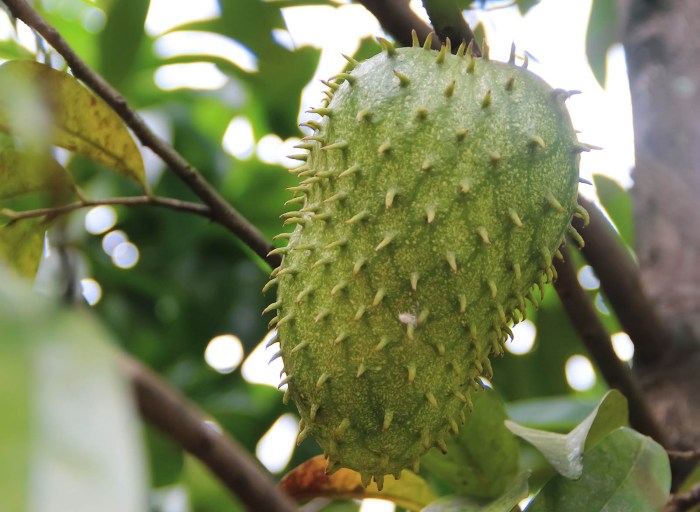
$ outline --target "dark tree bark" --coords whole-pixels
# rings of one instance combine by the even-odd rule
[[[645,291],[655,304],[666,331],[666,354],[653,364],[637,364],[637,370],[658,418],[667,428],[671,444],[683,448],[700,447],[700,209],[697,202],[700,197],[700,38],[696,32],[700,22],[700,2],[683,0],[628,0],[622,4],[625,12],[623,40],[627,56],[633,110],[636,153],[633,194],[637,252]]]

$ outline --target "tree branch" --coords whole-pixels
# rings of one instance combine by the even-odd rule
[[[456,50],[460,43],[464,42],[465,45],[472,43],[472,54],[477,57],[481,56],[481,50],[473,32],[464,17],[455,0],[423,0],[423,4],[430,18],[432,24],[440,40],[444,43],[448,37],[452,43],[452,47]]]
[[[674,460],[689,461],[700,461],[700,448],[695,450],[681,451],[671,450],[667,450],[667,453],[670,459]]]
[[[690,510],[700,503],[700,483],[698,483],[685,493],[671,495],[663,512],[682,512]]]
[[[609,335],[597,316],[587,296],[580,286],[567,249],[562,247],[565,261],[555,260],[555,266],[558,276],[554,285],[563,306],[572,323],[609,386],[620,390],[626,397],[629,403],[631,425],[640,432],[650,436],[662,445],[667,446],[666,436],[652,415],[643,394],[628,367],[621,362],[614,352]]]
[[[403,0],[356,0],[375,16],[383,28],[388,32],[399,42],[404,46],[411,46],[412,42],[411,31],[415,29],[420,40],[423,41],[433,30],[426,24],[411,10],[407,1]],[[433,39],[432,46],[435,49],[440,49],[440,42]]]
[[[635,345],[635,360],[642,364],[658,364],[659,360],[667,353],[666,340],[662,326],[654,307],[643,290],[638,267],[620,242],[619,238],[601,212],[594,204],[579,196],[579,202],[590,214],[590,224],[584,228],[582,220],[574,219],[574,225],[580,232],[586,243],[581,252],[594,269],[604,292],[623,328]]]
[[[16,211],[8,209],[0,209],[0,217],[9,218],[11,223],[30,218],[43,217],[54,218],[83,208],[107,205],[124,206],[131,207],[143,205],[157,206],[178,211],[192,213],[209,219],[217,223],[218,221],[207,206],[171,198],[152,196],[131,196],[129,197],[117,197],[98,200],[83,200],[61,206],[22,211]]]
[[[296,508],[292,501],[278,489],[270,477],[247,452],[225,433],[216,430],[204,422],[209,418],[204,413],[137,360],[125,355],[122,360],[123,370],[130,380],[139,410],[142,417],[205,464],[232,493],[245,504],[248,510],[255,511],[263,509],[272,512],[294,512]]]
[[[49,24],[45,19],[24,0],[3,0],[14,16],[22,21],[42,36],[64,59],[70,67],[74,75],[82,81],[115,110],[144,146],[149,148],[162,159],[195,194],[210,208],[212,217],[235,234],[258,255],[273,267],[278,266],[281,260],[279,255],[267,255],[273,247],[258,230],[223,198],[202,176],[197,169],[191,165],[171,146],[158,137],[135,111],[128,106],[127,100],[85,63],[69,45],[56,29]]]

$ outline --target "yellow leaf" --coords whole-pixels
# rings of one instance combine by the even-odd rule
[[[8,149],[0,149],[0,200],[37,191],[49,191],[55,197],[65,195],[67,191],[72,190],[72,182],[65,169],[46,153],[41,154],[16,150],[7,148]]]
[[[399,481],[387,475],[384,481],[383,490],[379,491],[375,483],[370,484],[366,489],[362,484],[359,473],[345,468],[340,469],[330,476],[325,474],[326,462],[324,456],[316,456],[292,470],[282,480],[279,485],[284,492],[297,501],[301,502],[317,497],[323,497],[342,500],[372,498],[391,501],[409,510],[419,511],[436,499],[423,479],[415,474],[407,470],[402,471]]]
[[[19,274],[32,278],[36,275],[42,254],[44,242],[44,236],[47,226],[45,221],[37,219],[26,219],[0,227],[0,259],[6,260]]]
[[[59,146],[103,164],[136,181],[146,189],[145,173],[141,154],[129,131],[114,110],[102,100],[94,95],[71,75],[54,69],[47,65],[31,61],[10,61],[0,66],[0,128],[10,131],[19,138],[31,136],[34,143],[47,128],[45,119],[50,121],[46,137],[49,144]],[[38,102],[44,111],[38,109]]]

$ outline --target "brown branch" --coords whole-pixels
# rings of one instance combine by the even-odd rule
[[[598,208],[591,202],[579,196],[579,202],[590,214],[590,224],[584,228],[581,219],[575,219],[574,225],[580,232],[585,242],[585,246],[581,251],[586,259],[594,269],[604,292],[623,328],[635,345],[635,360],[642,364],[658,364],[660,358],[667,353],[666,338],[660,321],[653,305],[646,295],[642,287],[638,267],[621,243],[618,236]]]
[[[98,200],[83,200],[61,206],[22,211],[17,211],[6,209],[0,209],[0,217],[8,218],[13,223],[24,219],[41,217],[54,218],[84,208],[108,205],[133,207],[143,205],[157,206],[173,210],[195,214],[217,222],[208,206],[171,198],[152,196],[131,196],[129,197],[117,197]]]
[[[412,40],[411,31],[415,29],[420,41],[424,40],[433,30],[425,23],[411,10],[407,1],[403,0],[356,0],[375,16],[383,28],[389,33],[400,43],[404,46],[412,46]],[[440,49],[440,42],[434,39],[431,46],[435,49]]]
[[[674,460],[687,461],[700,461],[700,448],[695,450],[681,451],[671,450],[667,450],[667,453],[670,459]]]
[[[644,396],[628,367],[621,362],[614,352],[609,335],[593,308],[588,297],[578,283],[576,272],[570,260],[567,248],[562,248],[565,261],[555,260],[555,266],[558,276],[555,282],[555,288],[563,306],[573,325],[610,388],[618,388],[626,397],[629,403],[631,425],[640,432],[650,436],[663,445],[667,446],[666,437],[651,413]]]
[[[472,54],[478,57],[481,56],[481,50],[473,32],[464,18],[462,11],[455,0],[423,0],[423,4],[430,18],[432,24],[440,40],[444,42],[449,38],[455,51],[462,42],[466,45],[472,44]]]
[[[688,492],[684,493],[671,495],[663,512],[682,512],[690,510],[700,503],[700,482],[691,488]]]
[[[236,235],[257,254],[274,268],[282,261],[279,255],[267,255],[273,247],[258,230],[223,198],[202,176],[197,169],[191,165],[171,146],[158,137],[135,111],[128,106],[127,100],[85,63],[70,46],[55,28],[50,25],[43,17],[24,0],[3,0],[14,16],[22,21],[42,36],[64,59],[70,67],[74,75],[82,81],[115,110],[125,123],[136,135],[142,144],[154,151],[203,202],[210,208],[212,217]]]
[[[140,413],[143,418],[177,443],[207,466],[230,491],[252,511],[266,510],[272,512],[294,512],[296,508],[292,501],[278,489],[272,479],[247,452],[226,434],[208,426],[205,422],[209,417],[138,361],[127,356],[123,356],[122,363],[123,370],[130,381]]]

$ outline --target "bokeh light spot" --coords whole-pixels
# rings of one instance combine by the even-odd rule
[[[257,57],[248,48],[234,40],[224,36],[209,32],[180,30],[178,31],[164,34],[155,41],[153,48],[157,56],[164,59],[173,57],[189,55],[207,55],[218,56],[228,60],[245,71],[251,73],[258,72]]]
[[[89,278],[85,278],[80,280],[82,294],[87,303],[91,306],[95,306],[102,298],[102,289],[99,283],[93,279]]]
[[[120,230],[115,230],[110,232],[103,237],[102,243],[102,247],[105,253],[112,256],[116,247],[128,240],[128,238],[125,232]]]
[[[154,81],[159,88],[166,91],[182,88],[202,90],[213,90],[218,89],[224,86],[229,78],[217,68],[213,63],[203,62],[196,62],[190,63],[173,64],[161,66],[157,69],[154,75]]]
[[[179,25],[186,23],[213,18],[220,14],[220,8],[217,0],[199,0],[195,2],[188,0],[151,0],[145,23],[146,32],[151,36],[155,36],[171,29]]]
[[[97,235],[108,231],[117,223],[117,214],[113,207],[108,205],[100,205],[89,210],[85,218],[85,228],[90,234]]]
[[[389,501],[379,499],[370,498],[362,500],[359,512],[394,512],[396,508],[395,504]]]
[[[222,143],[224,150],[240,160],[245,160],[253,155],[255,143],[252,124],[249,119],[243,116],[237,116],[231,120],[225,132]]]
[[[283,369],[283,364],[280,358],[270,362],[271,357],[279,350],[277,345],[273,345],[267,348],[265,347],[272,339],[277,337],[277,331],[274,329],[267,333],[267,334],[254,350],[250,353],[243,364],[241,371],[244,379],[251,383],[261,384],[271,386],[277,388],[281,380],[280,375]],[[286,390],[286,385],[281,388]]]
[[[292,168],[297,167],[302,163],[296,160],[288,158],[289,155],[298,154],[300,149],[293,147],[301,143],[300,139],[295,137],[291,137],[283,141],[278,154],[280,163],[287,168]]]
[[[628,362],[632,360],[634,355],[635,349],[633,342],[627,333],[623,332],[619,332],[611,335],[611,341],[615,352],[618,358],[624,362]]]
[[[258,159],[263,162],[271,164],[277,164],[281,162],[282,158],[281,152],[283,143],[281,139],[276,134],[267,134],[261,138],[257,145],[256,152]]]
[[[256,447],[256,455],[258,459],[270,472],[277,473],[283,470],[290,461],[295,444],[298,430],[298,419],[290,413],[281,416],[262,437],[259,441]]]
[[[512,331],[514,335],[514,339],[505,343],[505,347],[508,352],[518,355],[523,355],[529,353],[533,348],[537,332],[535,324],[528,320],[524,320],[513,327]]]
[[[208,365],[218,372],[224,374],[233,372],[240,364],[243,358],[243,347],[239,338],[234,335],[228,334],[213,337],[209,342],[205,350],[204,359]]]
[[[597,290],[600,286],[600,282],[591,266],[585,264],[578,272],[578,280],[580,284],[584,289],[589,290]]]
[[[585,391],[591,389],[594,385],[596,381],[596,377],[594,369],[591,362],[587,357],[580,355],[573,355],[565,362],[565,372],[567,381],[570,387],[578,391]]]
[[[136,245],[127,241],[119,244],[115,247],[111,255],[112,257],[113,264],[119,268],[126,269],[132,269],[138,262],[140,257],[140,253]]]
[[[610,311],[601,293],[597,293],[594,302],[596,309],[601,313],[607,316],[610,315]]]

